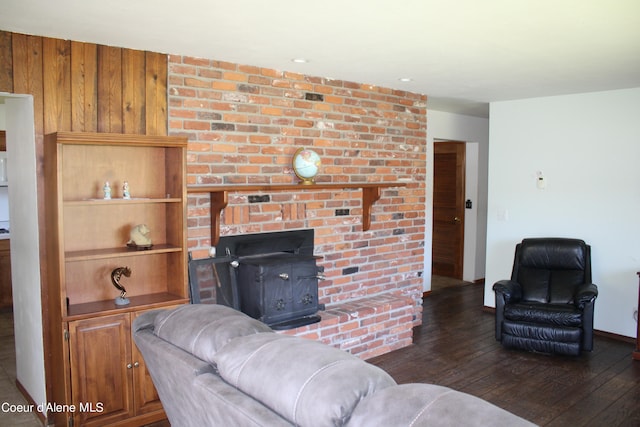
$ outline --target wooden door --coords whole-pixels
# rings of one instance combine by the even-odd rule
[[[69,322],[72,392],[72,402],[76,405],[75,418],[75,425],[88,425],[103,426],[115,421],[125,419],[133,415],[132,398],[131,340],[129,314],[122,314]]]
[[[464,233],[465,157],[465,143],[461,142],[447,141],[447,142],[434,142],[434,180],[433,203],[433,223],[432,274],[462,279],[463,265]]]

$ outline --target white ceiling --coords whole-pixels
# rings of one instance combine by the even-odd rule
[[[487,117],[489,102],[533,97],[640,87],[640,0],[325,0],[321,1],[279,0],[0,0],[0,30],[174,54],[187,55],[375,85],[425,94],[429,97],[427,108]],[[306,58],[308,63],[293,63],[293,58]],[[406,77],[413,81],[401,82]]]

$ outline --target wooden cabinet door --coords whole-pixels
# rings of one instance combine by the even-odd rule
[[[0,240],[0,308],[8,308],[12,307],[12,288],[11,267],[10,244],[10,240],[6,239],[4,240]]]
[[[75,425],[105,425],[134,415],[133,400],[133,370],[131,354],[130,314],[121,314],[69,322],[70,340],[70,357],[72,392],[72,400],[75,407]]]
[[[146,414],[152,412],[162,410],[163,408],[156,390],[145,364],[142,356],[132,339],[132,357],[134,369],[133,371],[134,379],[134,402],[136,415]],[[143,313],[132,313],[132,322],[139,315]]]

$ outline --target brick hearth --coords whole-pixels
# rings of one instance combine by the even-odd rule
[[[350,352],[364,359],[368,359],[398,349],[408,346],[412,343],[413,301],[407,297],[400,297],[389,294],[382,294],[376,296],[354,300],[341,304],[335,305],[320,313],[322,320],[318,323],[287,331],[278,331],[282,333],[317,340]]]

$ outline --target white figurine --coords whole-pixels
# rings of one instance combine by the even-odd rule
[[[123,198],[126,199],[130,199],[130,194],[128,181],[124,181],[123,188]]]
[[[109,181],[105,181],[103,188],[104,198],[105,199],[111,199],[111,189]]]

